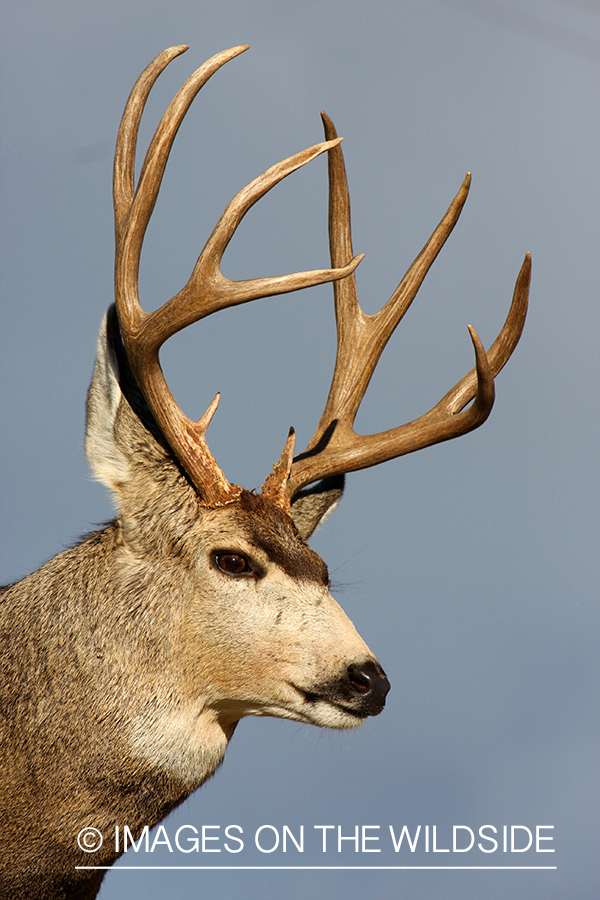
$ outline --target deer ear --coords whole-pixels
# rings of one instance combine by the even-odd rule
[[[118,491],[119,486],[127,482],[130,476],[130,468],[128,458],[115,439],[115,424],[123,397],[120,385],[119,366],[116,352],[109,337],[111,307],[103,320],[98,337],[95,366],[92,381],[87,395],[85,449],[87,458],[96,478],[113,491]]]
[[[151,477],[152,465],[171,455],[169,449],[144,399],[131,371],[122,341],[117,313],[114,304],[109,307],[99,332],[94,373],[87,397],[85,451],[95,477],[110,489],[118,493],[124,484],[131,481],[135,470],[144,470],[147,478]]]
[[[338,504],[344,489],[344,474],[324,479],[298,492],[292,501],[290,515],[300,535],[306,540],[333,510]]]

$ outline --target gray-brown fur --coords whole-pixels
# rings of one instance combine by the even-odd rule
[[[158,822],[217,769],[239,718],[245,714],[274,715],[346,728],[381,710],[386,687],[370,708],[347,675],[351,667],[378,664],[328,592],[326,564],[306,544],[291,518],[266,498],[243,491],[238,501],[221,509],[206,509],[154,429],[121,355],[113,324],[99,336],[97,365],[88,400],[87,453],[97,474],[115,493],[118,509],[116,520],[0,594],[2,775],[0,813],[3,824],[0,896],[36,898],[95,897],[101,881],[99,873],[76,872],[75,865],[110,865],[116,857],[111,840],[92,856],[77,849],[78,831],[91,824],[109,836],[117,824],[127,824],[133,832]],[[231,579],[214,565],[214,552],[236,549],[255,561],[261,577]],[[304,511],[303,529],[312,531],[323,511]]]

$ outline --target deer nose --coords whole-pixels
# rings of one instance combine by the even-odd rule
[[[370,660],[360,664],[351,664],[348,668],[348,680],[357,702],[360,713],[366,715],[378,715],[384,708],[386,696],[390,689],[390,684],[381,666],[375,661]]]

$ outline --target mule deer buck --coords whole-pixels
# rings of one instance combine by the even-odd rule
[[[472,328],[476,366],[421,418],[378,434],[357,435],[352,424],[380,355],[458,219],[469,189],[469,176],[388,303],[375,315],[365,316],[358,303],[353,272],[362,257],[353,256],[348,193],[340,140],[330,119],[323,113],[326,140],[279,163],[238,192],[220,218],[183,289],[154,313],[146,313],[139,304],[137,282],[142,243],[176,133],[195,96],[215,71],[248,48],[236,47],[212,57],[187,80],[169,106],[152,139],[135,188],[134,165],[138,127],[149,92],[164,68],[187,47],[164,50],[142,73],[129,97],[118,133],[114,171],[116,249],[115,304],[108,310],[99,335],[95,369],[87,403],[86,453],[96,476],[114,492],[119,511],[115,520],[19,582],[1,589],[3,896],[24,898],[95,897],[104,872],[82,866],[111,866],[118,854],[109,838],[91,858],[78,847],[78,833],[91,824],[108,836],[116,823],[126,823],[133,833],[160,821],[216,771],[239,720],[248,715],[279,717],[330,728],[350,728],[381,712],[390,686],[380,665],[329,592],[327,566],[305,541],[342,495],[344,474],[468,433],[485,422],[494,402],[494,380],[519,340],[526,314],[530,261],[523,263],[506,323],[487,355]],[[197,423],[184,416],[169,390],[159,363],[159,347],[179,330],[223,308],[333,281],[338,334],[337,356],[331,388],[321,420],[305,451],[294,457],[294,430],[259,494],[229,483],[207,446],[206,430],[218,404],[218,395]],[[221,275],[220,259],[244,215],[273,185],[324,152],[329,164],[331,269],[234,282]]]

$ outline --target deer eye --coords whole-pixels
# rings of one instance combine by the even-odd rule
[[[231,552],[220,552],[215,554],[214,558],[217,566],[220,570],[226,574],[236,576],[250,575],[254,573],[253,567],[245,556],[239,553]]]

